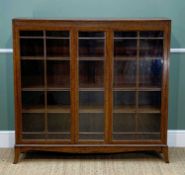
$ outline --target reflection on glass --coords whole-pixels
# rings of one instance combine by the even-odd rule
[[[21,63],[21,83],[22,87],[43,87],[44,85],[44,61],[22,60]]]
[[[49,113],[48,116],[48,131],[51,132],[70,132],[70,114],[60,113]]]
[[[132,114],[123,113],[119,114],[114,114],[113,117],[113,133],[116,134],[116,132],[134,132],[136,129],[135,114]]]
[[[65,57],[69,57],[69,39],[48,39],[46,40],[47,50],[47,56],[50,57],[60,57],[58,56]]]
[[[21,38],[23,39],[20,39],[20,51],[21,56],[44,56],[44,40],[42,39],[34,39],[28,38],[30,39],[26,38],[28,39],[24,38]]]
[[[101,108],[99,107],[103,108],[104,102],[104,92],[98,91],[81,91],[79,94],[79,107],[81,108],[85,107],[83,108],[97,108],[95,107]]]
[[[139,114],[138,117],[138,131],[141,132],[160,132],[160,124],[161,118],[160,120],[161,114]]]
[[[122,108],[126,109],[131,108],[135,108],[136,106],[135,107],[136,103],[136,93],[131,91],[132,92],[124,91],[115,91],[113,95],[114,104],[114,108]]]
[[[102,61],[80,61],[79,64],[79,86],[82,87],[103,87],[104,80],[103,75],[104,77],[104,62]]]
[[[90,39],[92,40],[88,39],[90,40],[86,39],[79,39],[79,56],[82,57],[103,57],[104,55],[104,40],[102,39]]]
[[[102,140],[104,136],[104,117],[102,113],[101,114],[95,113],[97,114],[88,113],[84,113],[79,115],[79,139],[91,139]]]
[[[48,87],[69,87],[70,81],[70,62],[68,61],[47,61],[47,83]]]
[[[151,86],[157,87],[161,87],[162,81],[162,69],[163,65],[161,64],[163,64],[162,60],[143,60],[141,61],[140,59],[139,68],[139,85],[145,87],[153,87]]]
[[[142,92],[139,92],[139,108],[151,108],[151,109],[153,108],[160,109],[161,103],[161,92],[157,92],[151,91],[153,92],[149,91],[151,92],[147,91],[149,92],[140,91]]]
[[[44,121],[44,114],[40,113],[42,114],[32,113],[33,114],[29,113],[31,114],[27,113],[24,113],[22,119],[22,128],[23,132],[43,132],[45,127],[44,126],[45,122]]]
[[[136,86],[136,62],[134,61],[114,61],[114,87],[132,87]]]
[[[140,57],[149,57],[162,58],[163,56],[163,40],[161,39],[141,39],[140,42]]]
[[[133,39],[114,39],[114,56],[117,57],[136,57],[137,51],[137,40]]]

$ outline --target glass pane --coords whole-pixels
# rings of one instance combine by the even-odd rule
[[[59,139],[57,140],[65,139],[70,140],[70,133],[69,133],[63,132],[65,133],[55,134],[47,134],[47,139],[53,140],[52,139],[56,140]]]
[[[113,140],[136,140],[136,134],[132,134],[122,133],[113,133]]]
[[[160,134],[161,133],[156,134],[158,133],[152,134],[146,134],[142,133],[144,134],[138,134],[136,139],[139,140],[160,140],[161,139]]]
[[[95,108],[93,109],[98,108],[103,108],[104,104],[104,92],[98,91],[83,91],[79,93],[79,107],[83,109],[84,108],[91,108],[89,109]]]
[[[79,139],[98,139],[102,140],[104,137],[104,114],[87,113],[84,113],[79,115]]]
[[[35,114],[31,113],[33,114],[29,113],[26,113],[22,114],[22,128],[23,132],[43,132],[45,128],[44,124],[45,124],[44,114],[40,113],[42,114],[38,113],[40,114],[34,113]]]
[[[162,60],[158,59],[156,60],[144,60],[140,61],[139,66],[139,85],[143,87],[153,87],[151,86],[157,87],[161,87],[162,83],[162,70],[163,64]]]
[[[133,37],[133,38],[137,37],[137,32],[133,31],[126,31],[124,32],[120,31],[116,31],[118,32],[114,32],[114,37]]]
[[[27,36],[32,37],[30,36],[38,37],[36,36],[40,37],[43,37],[43,31],[20,31],[20,36]]]
[[[141,31],[140,33],[140,37],[163,37],[163,31]]]
[[[104,40],[102,39],[79,39],[79,56],[82,57],[103,57],[104,55]]]
[[[39,139],[37,140],[45,139],[45,134],[23,134],[22,137],[23,139],[27,139],[34,140]]]
[[[44,61],[37,61],[33,60],[35,61],[27,60],[22,60],[21,63],[21,83],[23,88],[30,87],[43,87],[44,85]]]
[[[46,31],[46,36],[49,37],[69,37],[69,32],[67,31]]]
[[[138,131],[141,132],[160,132],[160,126],[161,118],[161,114],[139,114],[138,117]]]
[[[122,108],[126,110],[127,109],[132,108],[132,109],[136,108],[136,93],[131,91],[132,92],[124,91],[115,91],[113,95],[113,101],[114,99],[113,104],[115,109],[120,108]]]
[[[102,61],[80,61],[79,64],[79,87],[103,87],[104,81],[104,62]]]
[[[161,39],[141,39],[140,42],[140,57],[151,57],[160,58],[160,60],[163,56],[163,40]]]
[[[114,61],[114,87],[132,87],[136,86],[136,62],[134,61]]]
[[[115,132],[134,132],[136,129],[136,127],[135,114],[119,113],[121,114],[113,114],[113,130],[114,134],[116,134]],[[118,134],[119,134],[121,133],[117,133]]]
[[[117,57],[136,57],[137,53],[137,40],[133,39],[114,39],[114,56]]]
[[[70,79],[70,62],[68,61],[47,61],[47,83],[48,87],[66,87],[64,88],[68,87],[69,89]]]
[[[25,39],[26,38],[22,39],[24,38],[20,39],[20,48],[21,56],[44,56],[44,40],[42,39],[33,39],[31,38],[27,39],[29,38]]]
[[[51,132],[70,132],[70,114],[60,113],[52,113],[54,114],[49,113],[48,116],[48,131]]]
[[[67,39],[48,39],[46,40],[47,50],[47,57],[69,57],[69,41],[71,40]]]
[[[51,108],[66,108],[68,107],[69,109],[70,101],[70,92],[68,91],[48,91],[47,93],[47,97],[48,107]]]
[[[159,109],[160,111],[161,105],[161,92],[139,92],[139,108],[146,109]]]
[[[22,103],[23,109],[33,109],[44,108],[44,92],[34,91],[29,91],[31,92],[24,91],[26,92],[22,92]]]

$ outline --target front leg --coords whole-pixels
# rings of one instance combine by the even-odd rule
[[[13,161],[14,164],[18,163],[20,155],[21,151],[20,153],[20,148],[16,147],[14,149],[14,163]]]

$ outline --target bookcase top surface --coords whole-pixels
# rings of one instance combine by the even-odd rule
[[[21,22],[22,20],[22,22],[27,21],[56,21],[73,22],[87,22],[85,21],[94,22],[111,22],[115,21],[116,22],[137,21],[171,21],[171,19],[167,18],[163,18],[164,17],[160,18],[15,18],[11,20],[13,21],[17,21]]]

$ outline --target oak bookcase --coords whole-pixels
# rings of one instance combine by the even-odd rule
[[[64,20],[32,19],[13,19],[14,68],[15,90],[15,108],[16,118],[15,123],[16,133],[15,156],[14,164],[18,161],[20,153],[37,150],[38,151],[52,151],[76,153],[109,153],[135,151],[155,151],[163,154],[164,160],[168,163],[167,130],[168,106],[168,81],[170,38],[171,21],[167,19],[85,19],[74,20],[72,19]]]

